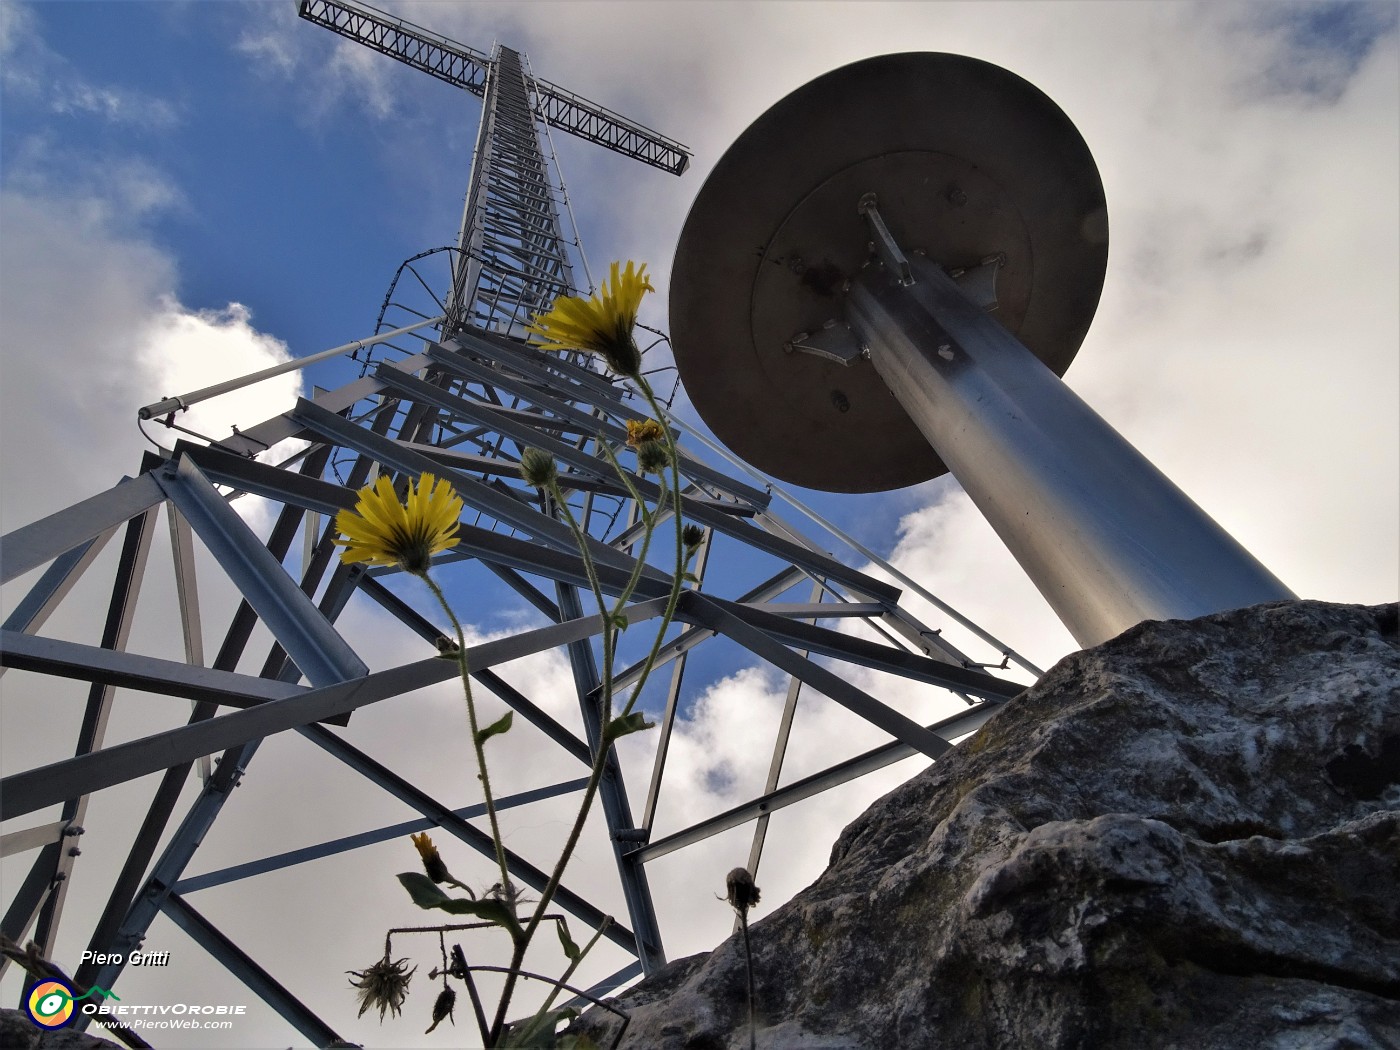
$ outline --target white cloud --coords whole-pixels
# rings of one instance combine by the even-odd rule
[[[1371,47],[1324,51],[1251,8],[1065,4],[1006,7],[993,19],[985,5],[536,5],[404,8],[408,17],[484,49],[494,36],[529,49],[537,73],[692,144],[696,169],[681,182],[588,146],[565,158],[596,270],[615,256],[649,259],[663,287],[677,231],[707,169],[744,126],[778,97],[831,67],[871,54],[913,48],[968,51],[1013,68],[1053,96],[1079,125],[1100,163],[1112,212],[1113,248],[1103,306],[1068,382],[1291,585],[1309,596],[1378,602],[1396,597],[1396,269],[1396,83],[1393,27]],[[3,458],[6,530],[97,490],[136,467],[142,445],[132,423],[138,405],[283,359],[285,349],[235,303],[209,311],[180,304],[178,262],[145,231],[144,218],[181,205],[178,188],[153,168],[130,160],[56,187],[39,172],[72,166],[20,162],[7,158],[0,299],[7,334],[0,380],[5,447],[46,452]],[[247,895],[213,890],[208,910],[281,976],[282,953],[319,957],[296,977],[298,994],[337,1022],[351,1010],[339,971],[376,955],[379,921],[419,921],[391,877],[412,863],[401,841],[248,884],[269,906],[249,909]],[[1074,645],[968,501],[940,482],[882,501],[892,562],[1043,667]],[[768,671],[742,666],[712,681],[689,680],[668,769],[659,834],[742,801],[761,785],[786,682]],[[294,738],[268,746],[198,858],[201,869],[410,814]],[[279,5],[275,30],[248,29],[235,46],[272,79],[303,73],[315,120],[346,104],[377,119],[416,120],[390,59],[325,36],[320,65],[297,66],[303,40],[326,32],[294,22]],[[358,712],[346,734],[453,805],[476,800],[459,698],[451,684]],[[648,869],[672,957],[709,947],[728,932],[722,873],[747,858],[752,824],[659,860]],[[817,874],[839,829],[873,797],[924,764],[917,758],[775,815],[760,877],[767,911]],[[790,778],[875,742],[873,733],[827,699],[804,694],[786,766]],[[578,775],[521,722],[493,745],[503,792]],[[570,726],[580,721],[568,668],[558,652],[503,669],[505,677]],[[380,667],[418,658],[426,647],[356,601],[341,625]],[[541,863],[562,838],[569,807],[541,804],[506,816],[510,845]],[[610,850],[596,821],[570,880],[622,914]],[[226,420],[188,421],[210,434],[284,410],[292,390],[269,388]],[[641,813],[655,732],[624,741],[633,811]],[[926,712],[935,704],[859,673],[853,679],[903,710]],[[986,651],[915,599],[912,611],[980,659]],[[0,51],[27,31],[24,8],[0,7]],[[177,646],[168,622],[153,616],[139,642]],[[480,883],[491,869],[454,845],[448,858]],[[370,1041],[410,1029],[362,1023],[346,1033]],[[22,92],[29,65],[7,66],[7,90]],[[311,807],[309,783],[332,804]],[[116,121],[121,107],[90,109]],[[334,902],[313,917],[315,898]]]
[[[288,359],[285,344],[254,329],[245,308],[235,303],[216,311],[189,310],[178,301],[176,264],[165,251],[133,228],[133,210],[155,207],[173,193],[165,182],[118,178],[110,181],[111,197],[94,196],[85,188],[38,193],[34,178],[18,180],[25,188],[0,192],[0,218],[6,232],[0,252],[0,312],[4,313],[5,345],[0,387],[7,447],[45,450],[42,455],[4,456],[0,485],[9,495],[3,507],[5,531],[108,487],[124,473],[136,472],[145,443],[135,427],[137,407]],[[252,424],[283,410],[299,389],[299,378],[292,374],[201,407],[180,420],[226,437],[231,423]],[[63,486],[49,482],[56,458],[65,461]]]

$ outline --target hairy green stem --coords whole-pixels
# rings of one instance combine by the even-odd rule
[[[437,599],[453,626],[458,647],[457,659],[465,697],[473,746],[479,770],[479,776],[483,789],[485,807],[488,815],[496,857],[500,871],[502,892],[508,902],[514,903],[509,872],[495,804],[491,789],[483,742],[480,737],[478,721],[471,684],[463,629],[441,589],[425,571],[419,575]]]
[[[683,585],[685,559],[684,546],[684,525],[682,509],[678,450],[670,427],[650,385],[644,377],[638,375],[633,377],[657,420],[661,424],[666,444],[672,477],[670,497],[672,501],[676,550],[676,567],[666,608],[660,622],[656,640],[644,663],[642,670],[622,713],[629,714],[639,698],[659,654],[665,633],[673,619]]]

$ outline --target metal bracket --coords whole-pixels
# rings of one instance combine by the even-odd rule
[[[996,291],[996,273],[1005,263],[1006,259],[1005,253],[998,253],[986,257],[976,266],[952,269],[947,272],[964,294],[986,312],[995,311],[998,307]]]
[[[871,232],[872,242],[877,253],[888,268],[898,275],[899,283],[904,287],[912,286],[915,282],[908,259],[893,238],[880,215],[876,206],[877,198],[874,192],[863,194],[858,203],[858,212],[866,217]]]
[[[799,352],[819,357],[847,366],[854,365],[857,361],[869,358],[869,349],[850,328],[845,322],[834,319],[825,322],[822,328],[813,333],[799,332],[783,345],[787,353]]]

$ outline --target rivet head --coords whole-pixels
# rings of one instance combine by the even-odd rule
[[[844,413],[849,411],[850,405],[848,398],[841,390],[831,390],[831,400],[833,405],[839,412]]]

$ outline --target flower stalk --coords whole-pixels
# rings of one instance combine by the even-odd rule
[[[501,889],[475,894],[452,876],[427,834],[413,836],[425,872],[398,876],[418,906],[474,916],[484,921],[473,926],[503,928],[511,937],[511,957],[490,1021],[474,980],[459,947],[454,947],[454,964],[434,973],[445,981],[433,1012],[433,1027],[450,1016],[455,996],[445,982],[449,976],[465,981],[485,1046],[494,1047],[527,1031],[543,1035],[572,1011],[551,1009],[559,991],[603,933],[600,927],[582,949],[571,940],[563,917],[548,912],[575,851],[618,738],[650,726],[635,709],[675,615],[689,562],[703,541],[703,530],[684,526],[678,449],[661,405],[641,370],[641,354],[632,335],[642,297],[653,289],[643,266],[612,264],[610,278],[590,300],[566,295],[527,327],[545,350],[577,350],[600,355],[611,370],[630,381],[650,409],[651,418],[627,421],[627,444],[636,451],[639,474],[657,474],[656,505],[649,510],[631,473],[623,468],[604,436],[598,435],[598,446],[639,508],[643,530],[628,578],[610,604],[587,535],[569,506],[553,457],[536,447],[522,450],[520,474],[571,531],[601,620],[602,659],[598,733],[587,784],[561,852],[528,919],[512,882],[486,755],[487,739],[510,728],[510,714],[483,728],[474,698],[464,630],[439,584],[429,572],[432,556],[454,546],[462,504],[449,485],[426,474],[409,485],[402,503],[387,476],[361,490],[355,512],[343,511],[336,519],[343,561],[400,567],[423,581],[452,625],[457,649],[441,654],[457,661]],[[666,605],[635,684],[620,711],[615,711],[615,665],[620,635],[627,625],[625,611],[641,580],[659,520],[668,500],[674,521],[674,570]],[[568,967],[543,1005],[530,1020],[508,1027],[506,1020],[528,948],[545,919],[556,919]],[[466,890],[468,898],[451,898],[438,887],[446,885]],[[399,1005],[406,990],[408,970],[397,989]],[[392,994],[380,1011],[397,1008]],[[356,971],[363,982],[376,970]],[[386,957],[378,967],[392,966],[386,942]]]

